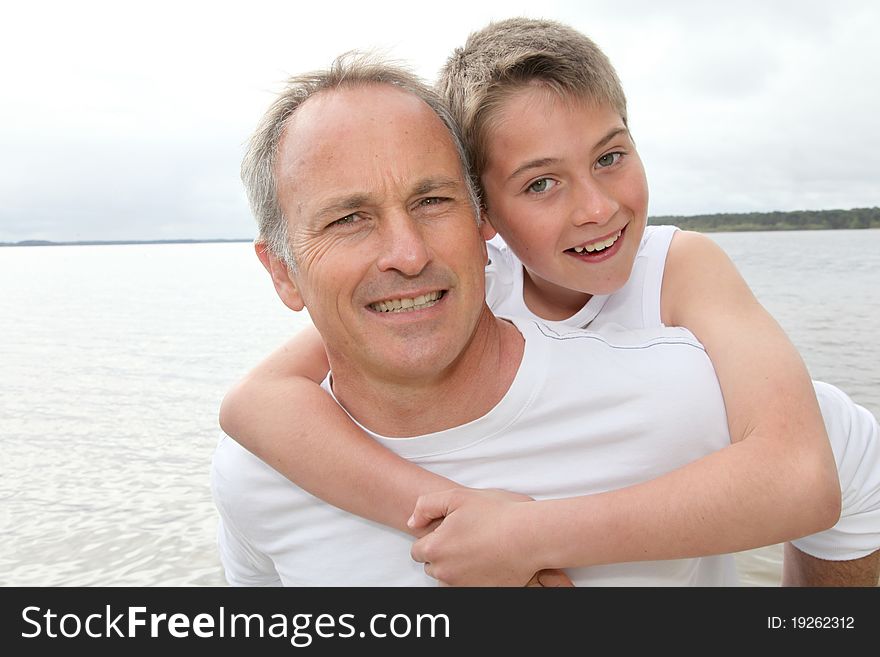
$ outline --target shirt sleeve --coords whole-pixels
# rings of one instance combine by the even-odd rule
[[[232,586],[259,587],[282,586],[282,582],[272,559],[249,540],[246,532],[236,525],[235,518],[236,501],[241,497],[235,493],[234,481],[223,475],[235,471],[234,451],[231,447],[231,439],[222,434],[213,456],[211,471],[211,490],[218,513],[217,543],[221,563],[224,569],[227,582]]]
[[[226,521],[221,517],[218,523],[218,548],[227,581],[231,586],[240,587],[281,587],[282,583],[271,559],[266,555],[260,553],[252,548],[245,539],[234,531]]]
[[[817,558],[838,561],[862,558],[880,549],[880,429],[874,416],[866,409],[856,404],[843,392],[833,386],[820,382],[814,382],[818,399],[838,468],[841,490],[841,516],[837,524],[827,530],[791,542],[799,549]]]

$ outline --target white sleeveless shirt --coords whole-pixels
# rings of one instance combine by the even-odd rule
[[[819,558],[829,560],[848,560],[864,557],[880,548],[880,428],[876,419],[868,410],[852,401],[844,392],[826,383],[814,381],[814,387],[837,464],[842,494],[842,510],[839,522],[828,530],[792,541],[800,550]],[[523,267],[519,260],[498,236],[488,243],[489,263],[486,268],[487,302],[496,314],[529,317],[553,326],[575,326],[597,331],[611,325],[634,329],[662,327],[660,303],[663,278],[668,251],[677,226],[647,226],[635,259],[631,276],[621,289],[609,295],[594,295],[573,317],[557,322],[542,320],[529,310],[523,298]]]

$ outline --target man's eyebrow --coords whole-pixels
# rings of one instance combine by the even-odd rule
[[[448,178],[428,178],[420,181],[413,187],[413,195],[419,195],[428,194],[440,190],[454,189],[462,186],[462,182],[460,179]]]
[[[316,212],[316,217],[321,218],[329,216],[343,216],[367,204],[370,199],[370,195],[365,193],[355,193],[349,195],[332,198]]]
[[[330,217],[340,218],[366,205],[370,205],[373,201],[373,196],[368,193],[354,193],[331,198],[314,214],[320,220]],[[441,178],[428,178],[418,181],[412,189],[412,195],[422,195],[443,190],[452,190],[461,187],[462,183],[461,179],[440,177]]]
[[[557,158],[544,157],[546,158],[537,158],[526,162],[519,166],[508,178],[509,181],[532,169],[545,167],[561,161]],[[613,129],[598,141],[593,147],[595,149],[601,149],[609,142],[621,134],[628,133],[627,127],[618,127]]]

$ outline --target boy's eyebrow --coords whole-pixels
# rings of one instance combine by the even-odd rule
[[[609,142],[619,135],[623,133],[628,133],[628,129],[624,127],[619,127],[614,129],[613,129],[594,146],[594,148],[602,148]]]
[[[534,168],[541,168],[559,162],[559,158],[539,158],[526,162],[518,167],[507,179],[512,180],[523,173]],[[617,136],[628,133],[627,127],[618,127],[613,129],[602,138],[594,145],[593,149],[600,149]]]
[[[554,164],[560,161],[558,158],[539,158],[537,159],[531,160],[519,166],[508,178],[508,180],[512,180],[528,170],[536,168],[542,168],[549,165]]]

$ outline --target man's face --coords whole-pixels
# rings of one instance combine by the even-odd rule
[[[282,137],[276,168],[280,206],[289,223],[292,250],[297,264],[285,302],[293,308],[305,306],[324,340],[333,369],[338,374],[348,366],[363,375],[403,381],[437,376],[457,358],[469,341],[484,304],[485,243],[477,226],[455,147],[444,125],[421,99],[387,85],[323,91],[307,101],[298,111]]]

